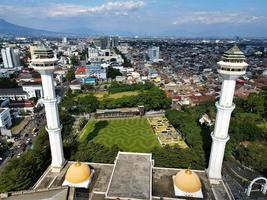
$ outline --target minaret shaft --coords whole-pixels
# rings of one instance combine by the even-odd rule
[[[219,102],[216,102],[217,112],[214,130],[211,134],[212,140],[212,145],[210,154],[209,165],[207,170],[207,174],[211,183],[218,183],[222,178],[221,174],[226,142],[230,139],[229,138],[228,132],[231,116],[231,114],[235,107],[233,103],[234,91],[235,93],[236,80],[239,76],[244,75],[246,71],[247,63],[245,63],[245,57],[243,53],[239,50],[237,46],[235,46],[227,52],[226,51],[222,57],[222,61],[218,62],[219,67],[218,72],[222,76],[223,80]]]
[[[220,99],[219,104],[222,106],[232,106],[233,98],[235,90],[236,81],[234,80],[228,79],[224,79],[223,83],[222,83]]]
[[[44,95],[43,101],[45,106],[45,110],[47,122],[47,126],[46,129],[49,135],[50,146],[51,150],[52,161],[51,164],[52,170],[56,171],[60,170],[63,166],[65,162],[63,151],[63,147],[61,133],[61,126],[59,118],[58,106],[55,91],[54,83],[53,78],[53,73],[58,60],[53,57],[53,53],[51,49],[45,47],[41,47],[36,49],[36,54],[31,56],[33,56],[32,63],[33,68],[41,74],[42,83]]]

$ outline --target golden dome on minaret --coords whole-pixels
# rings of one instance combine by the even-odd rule
[[[201,183],[199,178],[197,174],[189,169],[185,169],[187,170],[182,170],[177,173],[175,177],[175,183],[176,187],[185,192],[192,193],[199,191],[201,188]]]
[[[89,166],[85,164],[80,162],[76,162],[76,163],[71,164],[66,173],[65,180],[69,181],[68,182],[76,184],[81,183],[88,180],[90,178],[91,172],[90,168]]]

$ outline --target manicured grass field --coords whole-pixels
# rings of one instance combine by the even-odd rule
[[[146,118],[135,118],[129,119],[122,119],[100,120],[90,120],[82,131],[79,137],[80,141],[88,140],[92,140],[97,143],[100,143],[106,146],[110,147],[113,145],[118,145],[123,151],[140,152],[149,152],[155,147],[161,147]]]
[[[121,98],[127,96],[137,96],[139,93],[139,91],[131,91],[121,92],[112,94],[108,94],[110,93],[103,91],[105,92],[97,92],[93,93],[93,94],[97,99],[101,101],[102,100],[106,98],[116,99]],[[79,94],[79,95],[75,97],[75,101],[76,100],[80,97],[84,97],[89,95],[93,95],[92,94],[92,93],[86,93],[82,94]]]
[[[125,92],[121,92],[112,94],[108,94],[108,92],[97,92],[94,94],[99,100],[103,100],[105,98],[109,98],[116,99],[126,96],[135,96],[139,94],[139,92],[137,91],[127,91]]]

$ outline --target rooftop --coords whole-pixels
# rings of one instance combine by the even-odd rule
[[[46,189],[38,191],[33,191],[35,190],[30,191],[26,191],[14,193],[13,195],[7,198],[7,200],[34,200],[32,199],[39,200],[64,200],[68,198],[69,188],[67,187],[58,187],[60,188]]]
[[[119,152],[115,164],[112,175],[107,192],[107,197],[110,198],[117,198],[115,197],[134,199],[151,199],[151,190],[152,186],[150,180],[151,180],[152,170],[151,166],[152,162],[152,154],[142,154],[130,153],[132,154],[127,153]]]
[[[115,164],[91,163],[86,163],[95,171],[89,189],[69,188],[69,191],[75,192],[76,199],[89,199],[89,195],[92,200],[102,200],[106,199],[105,196],[109,199],[113,198],[130,199],[158,199],[162,197],[167,200],[176,199],[191,199],[193,198],[175,196],[173,184],[173,177],[182,169],[168,168],[163,168],[153,167],[152,154],[119,152],[116,159]],[[63,195],[64,191],[66,191],[66,187],[62,187],[62,184],[65,178],[66,171],[73,162],[69,161],[59,173],[52,172],[49,167],[35,185],[32,190],[21,192],[17,192],[10,194],[7,200],[28,199],[42,200],[45,199],[58,200],[56,195]],[[203,195],[205,200],[209,200],[222,199],[226,200],[231,199],[228,195],[228,191],[222,181],[219,185],[211,185],[205,172],[206,171],[192,170],[199,176],[202,186]],[[69,192],[68,199],[70,196],[71,192]]]
[[[27,92],[23,91],[24,90],[20,87],[16,88],[10,88],[0,89],[0,95],[27,95]]]
[[[128,107],[124,108],[110,109],[97,109],[96,112],[98,114],[108,113],[115,112],[113,113],[120,112],[139,112],[139,109],[136,107],[134,107],[130,108],[132,107],[126,108]]]
[[[246,58],[243,52],[239,49],[237,45],[234,45],[234,46],[223,54],[222,59],[225,60],[233,61],[234,60],[239,60],[244,61]]]
[[[53,50],[50,48],[44,45],[39,45],[39,47],[38,45],[34,51],[34,57],[37,58],[53,58],[54,56]]]

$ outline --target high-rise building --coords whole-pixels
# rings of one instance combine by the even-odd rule
[[[119,38],[118,36],[108,37],[110,36],[105,36],[94,40],[95,45],[101,47],[102,50],[105,49],[113,48],[118,46],[119,44]]]
[[[4,68],[15,68],[20,66],[20,59],[19,54],[20,54],[18,49],[14,49],[11,47],[6,47],[5,49],[1,49],[2,58],[3,60]]]
[[[62,139],[61,134],[61,129],[62,127],[60,123],[59,116],[57,101],[55,91],[53,77],[53,73],[57,65],[58,59],[54,57],[53,50],[45,46],[38,46],[34,51],[34,55],[32,55],[31,66],[37,71],[41,74],[42,83],[44,96],[43,103],[44,101],[47,123],[46,129],[49,135],[50,146],[51,148],[52,161],[51,166],[55,171],[60,170],[65,162],[63,151]]]
[[[68,40],[67,42],[67,37],[63,37],[62,39],[62,43],[65,44],[67,44]]]
[[[210,156],[208,169],[207,170],[207,174],[211,182],[215,183],[222,179],[221,172],[226,142],[229,140],[228,130],[230,122],[231,114],[235,107],[233,103],[233,98],[235,90],[236,80],[239,76],[246,74],[246,69],[248,65],[245,61],[245,56],[236,45],[234,47],[224,53],[222,57],[222,60],[218,62],[219,67],[217,72],[222,76],[223,80],[220,98],[219,102],[216,103],[217,113],[215,125],[214,132],[211,133],[212,140],[212,144]]]
[[[110,48],[110,44],[109,40],[110,38],[106,36],[105,37],[101,37],[100,40],[101,45],[101,49],[106,49]]]
[[[110,47],[112,47],[113,48],[118,46],[119,44],[119,37],[118,36],[115,36],[111,37],[111,42]]]
[[[148,49],[148,56],[150,61],[155,61],[159,59],[159,47],[156,47],[154,46]]]
[[[88,58],[89,60],[93,58],[96,58],[98,56],[99,50],[99,49],[94,46],[89,46],[88,49]]]

